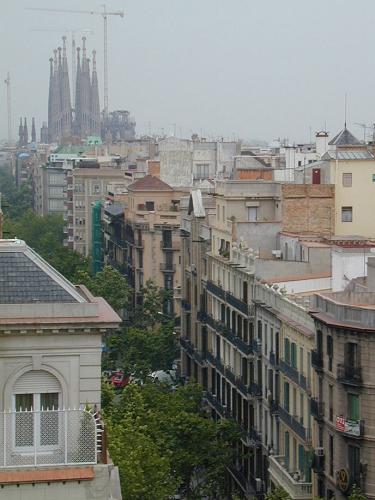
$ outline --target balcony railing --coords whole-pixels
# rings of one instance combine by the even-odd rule
[[[299,437],[305,441],[310,441],[311,435],[306,429],[293,415],[289,414],[287,410],[281,406],[279,408],[279,413],[280,419],[296,433]]]
[[[160,243],[160,249],[162,250],[166,250],[177,251],[181,250],[181,245],[179,241],[165,241],[161,240]]]
[[[269,473],[273,481],[287,492],[291,498],[297,498],[300,500],[311,500],[312,496],[312,483],[298,479],[300,473],[296,472],[289,472],[286,463],[284,456],[277,456],[269,455]]]
[[[168,272],[172,273],[176,271],[176,265],[174,264],[160,263],[160,270],[163,272],[169,273]]]
[[[11,468],[55,466],[87,464],[96,464],[100,450],[101,436],[102,430],[99,425],[98,416],[93,414],[89,411],[70,409],[57,410],[34,411],[4,412],[0,413],[0,468]]]
[[[311,398],[310,403],[310,409],[312,416],[318,420],[322,420],[324,417],[325,410],[325,406],[323,401],[319,401],[315,398]]]
[[[223,323],[214,319],[211,315],[206,314],[205,316],[206,322],[209,326],[219,333],[220,333],[227,338],[227,340],[240,350],[243,354],[248,355],[253,352],[253,346],[248,344],[243,340],[235,335],[232,330]]]
[[[209,279],[207,282],[207,290],[223,301],[226,301],[228,304],[237,309],[246,316],[249,315],[249,305],[243,300],[236,297],[230,292],[225,290],[220,286],[216,284]]]
[[[322,370],[323,368],[323,354],[320,352],[316,350],[312,350],[311,353],[311,361],[313,368],[315,368],[317,370]]]
[[[245,315],[248,315],[249,309],[248,304],[240,299],[239,299],[229,292],[226,292],[226,300],[229,304],[237,309]]]
[[[299,384],[299,375],[297,370],[283,360],[280,360],[280,370],[291,380],[297,384]]]
[[[225,291],[219,286],[212,282],[213,281],[208,280],[207,283],[207,291],[208,291],[213,294],[219,298],[223,300],[225,300]]]
[[[194,359],[198,364],[202,366],[206,366],[208,364],[207,363],[203,355],[200,354],[198,350],[192,343],[190,340],[184,337],[180,337],[180,343],[181,345],[192,359]]]
[[[356,366],[352,366],[345,364],[337,364],[337,380],[344,384],[351,385],[362,385],[362,372],[361,367]]]
[[[189,311],[191,310],[191,306],[190,301],[189,303],[186,299],[182,299],[181,301],[181,305],[184,310]]]

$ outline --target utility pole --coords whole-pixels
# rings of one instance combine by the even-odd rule
[[[11,85],[10,74],[8,71],[7,76],[7,78],[3,81],[6,85],[7,89],[7,112],[8,132],[8,141],[9,145],[12,144],[12,123],[11,102]]]

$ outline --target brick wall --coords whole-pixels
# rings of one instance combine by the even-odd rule
[[[334,234],[334,185],[286,184],[282,186],[282,217],[283,231],[298,233],[311,233],[323,235],[329,235]]]
[[[273,180],[273,170],[267,169],[246,169],[236,168],[234,179],[235,180],[257,180],[261,179],[266,180]]]

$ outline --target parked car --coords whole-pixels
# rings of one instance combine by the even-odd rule
[[[123,371],[121,370],[117,370],[119,371],[114,372],[110,380],[116,389],[120,389],[124,387],[128,384],[130,380],[130,376],[129,375],[125,375]]]

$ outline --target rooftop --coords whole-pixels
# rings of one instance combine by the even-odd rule
[[[330,142],[329,140],[329,145],[342,146],[346,146],[361,145],[361,143],[346,127],[346,123],[344,129],[339,132]]]
[[[128,188],[129,191],[173,191],[173,188],[158,178],[151,175],[146,175],[146,176],[137,180],[129,185]]]
[[[335,159],[342,160],[370,160],[374,159],[374,154],[366,149],[361,151],[328,151],[322,156],[321,160],[337,160]]]

